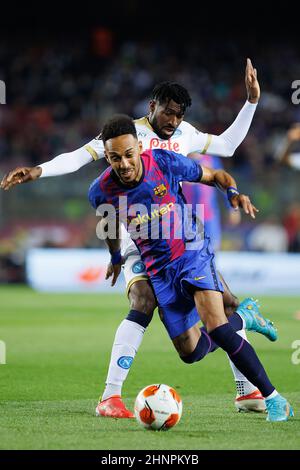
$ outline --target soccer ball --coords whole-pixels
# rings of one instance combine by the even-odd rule
[[[158,430],[167,430],[175,426],[180,420],[182,413],[182,402],[180,397],[176,391],[170,386],[163,384],[152,384],[142,389],[136,397],[134,408],[135,416],[140,425],[147,429]]]

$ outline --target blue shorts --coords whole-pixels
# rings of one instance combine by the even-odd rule
[[[215,216],[210,220],[206,220],[204,223],[205,231],[210,240],[211,245],[214,251],[219,250],[221,246],[222,237],[221,228],[221,224],[219,218]]]
[[[211,290],[223,292],[223,286],[217,274],[214,259],[214,254],[210,246],[210,241],[206,237],[202,250],[186,250],[182,256],[176,259],[154,276],[151,277],[151,282],[154,289],[160,310],[162,320],[166,328],[171,339],[181,334],[201,320],[196,309],[192,289]]]

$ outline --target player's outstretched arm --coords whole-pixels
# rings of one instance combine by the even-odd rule
[[[103,146],[102,141],[95,139],[88,144],[74,151],[61,154],[49,161],[35,167],[17,167],[4,176],[1,183],[1,188],[7,190],[19,184],[31,181],[34,181],[39,178],[44,177],[57,176],[71,173],[78,170],[89,163],[102,157],[102,148]]]
[[[227,197],[231,206],[235,209],[242,208],[246,214],[249,214],[255,220],[255,214],[259,210],[251,203],[250,198],[246,195],[240,194],[237,188],[237,184],[234,178],[230,174],[223,170],[216,170],[206,167],[202,167],[202,177],[200,182],[211,186],[213,185],[222,191],[227,192]]]
[[[212,154],[225,157],[229,157],[232,156],[237,148],[245,138],[249,130],[260,96],[260,88],[257,76],[257,71],[253,66],[251,61],[248,57],[245,72],[245,81],[247,96],[247,100],[236,118],[229,128],[219,135],[204,134],[199,132],[192,136],[189,152],[199,151],[203,154]]]

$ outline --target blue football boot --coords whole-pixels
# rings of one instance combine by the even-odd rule
[[[272,422],[287,421],[289,417],[293,417],[294,413],[291,406],[285,398],[278,394],[278,395],[272,398],[265,400],[268,415],[266,420]]]
[[[255,300],[251,298],[245,298],[240,304],[236,311],[245,321],[245,329],[248,331],[254,331],[262,334],[267,337],[271,341],[276,341],[278,337],[276,329],[271,321],[267,319],[266,320],[259,310],[259,306]]]

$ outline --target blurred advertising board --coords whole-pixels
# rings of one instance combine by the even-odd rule
[[[110,258],[108,252],[104,249],[32,249],[28,251],[26,263],[26,273],[27,281],[32,288],[42,291],[65,292],[124,292],[125,286],[123,273],[121,273],[115,288],[110,287],[110,280],[105,281],[106,268]],[[291,294],[300,295],[300,254],[241,252],[221,252],[216,255],[217,261],[217,267],[234,293],[239,294],[259,295],[263,294],[270,295],[280,295]]]
[[[300,254],[284,253],[269,253],[247,252],[221,252],[217,254],[216,264],[233,293],[241,294],[262,295],[262,294],[271,295],[300,295]]]
[[[125,284],[122,272],[115,286],[111,287],[111,280],[105,280],[106,269],[110,258],[108,251],[101,249],[56,249],[48,248],[46,249],[32,249],[28,251],[26,259],[26,278],[29,285],[33,288],[40,291],[57,292],[110,292],[112,293],[117,291],[124,292]]]

